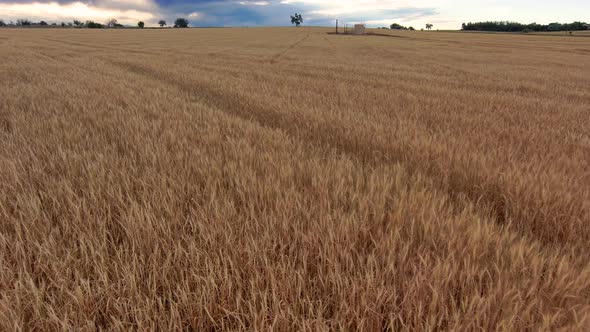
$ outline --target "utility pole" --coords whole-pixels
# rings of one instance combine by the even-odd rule
[[[338,19],[336,19],[336,34],[338,34]]]

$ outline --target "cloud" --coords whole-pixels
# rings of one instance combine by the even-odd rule
[[[309,13],[331,16],[349,15],[357,13],[370,12],[388,12],[401,10],[427,8],[431,8],[435,6],[438,0],[416,0],[412,1],[400,0],[369,0],[347,1],[325,0],[282,0],[281,3],[286,5],[293,4],[300,4],[306,7],[316,8]]]
[[[102,22],[115,17],[120,23],[127,24],[135,24],[139,20],[149,21],[155,18],[153,12],[139,8],[148,8],[152,6],[146,1],[142,0],[116,0],[123,5],[119,7],[103,6],[103,4],[93,5],[81,2],[62,3],[54,2],[42,3],[38,2],[28,3],[0,3],[0,12],[8,19],[26,18],[36,20],[65,21],[70,21],[74,19],[87,20],[92,20]]]
[[[296,12],[302,13],[306,24],[310,25],[331,26],[336,18],[344,22],[364,22],[370,25],[383,25],[385,21],[392,23],[398,21],[418,20],[424,18],[437,15],[438,11],[432,4],[442,0],[358,0],[354,1],[328,0],[214,0],[185,3],[181,0],[158,0],[166,1],[166,5],[176,13],[189,13],[195,10],[203,15],[190,22],[194,25],[213,25],[224,26],[235,25],[239,26],[248,25],[282,26],[290,24],[289,16]]]
[[[33,0],[0,0],[0,11],[5,19],[29,18],[35,20],[60,21],[73,19],[103,21],[109,18],[117,18],[121,23],[134,25],[139,20],[145,21],[148,25],[156,25],[159,19],[172,20],[178,17],[186,17],[193,26],[281,26],[290,25],[289,17],[295,12],[303,13],[305,25],[332,25],[336,17],[343,22],[365,22],[370,25],[383,24],[387,22],[414,20],[436,15],[438,11],[432,4],[441,0],[351,0],[347,1],[335,0]]]
[[[239,4],[249,6],[266,6],[272,4],[268,1],[239,1]]]
[[[467,0],[0,0],[0,18],[7,20],[26,18],[35,20],[58,21],[73,19],[103,21],[105,17],[113,17],[125,24],[134,24],[140,20],[145,21],[147,25],[156,25],[159,19],[172,20],[178,17],[187,17],[193,26],[281,26],[290,25],[289,16],[296,12],[302,13],[305,25],[332,25],[335,19],[349,23],[364,22],[370,25],[388,25],[394,22],[406,25],[422,26],[427,22],[435,23],[436,28],[459,28],[462,21],[479,20],[514,20],[526,22],[540,22],[585,20],[584,13],[590,12],[590,3],[586,0],[565,0],[566,4],[555,2],[496,0],[479,1]]]

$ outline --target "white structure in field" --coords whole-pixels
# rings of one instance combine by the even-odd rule
[[[353,33],[356,35],[361,35],[365,34],[365,25],[363,24],[355,24]]]

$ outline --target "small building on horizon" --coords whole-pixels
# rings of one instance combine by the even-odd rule
[[[353,33],[356,35],[361,35],[365,34],[365,30],[366,30],[365,24],[355,24],[354,27]]]

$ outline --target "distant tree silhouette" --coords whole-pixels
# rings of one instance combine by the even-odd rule
[[[297,13],[295,13],[295,14],[291,16],[291,22],[292,24],[296,24],[297,27],[301,25],[301,23],[303,23],[302,15]]]
[[[139,28],[144,28],[145,24],[143,21],[139,21],[137,24]]]
[[[86,21],[85,25],[87,28],[96,29],[104,28],[104,25],[99,23],[97,23],[93,21]]]
[[[184,18],[177,18],[175,21],[174,28],[187,28],[189,24],[188,20]]]
[[[32,25],[32,22],[30,20],[26,19],[17,19],[16,24],[18,26],[28,26]]]
[[[431,30],[433,26],[433,24],[429,23],[426,24],[426,29],[429,30]]]
[[[76,26],[82,26],[83,24],[81,21],[77,20],[73,20],[73,24]]]
[[[406,27],[401,25],[397,23],[394,23],[390,25],[390,29],[401,30],[407,30],[407,28]]]
[[[6,26],[7,25],[4,21],[0,19],[0,27]]]
[[[578,21],[570,23],[551,23],[546,25],[537,23],[523,24],[517,22],[505,21],[485,21],[487,22],[463,23],[462,26],[462,30],[469,31],[483,31],[506,32],[535,32],[558,31],[573,31],[586,30],[587,23]]]
[[[549,32],[550,31],[562,31],[562,24],[558,23],[550,23],[547,28]]]
[[[159,24],[161,28],[165,26],[166,26],[166,22],[165,20],[161,20],[157,23]]]
[[[45,21],[41,21],[40,20],[39,25],[43,26],[47,26],[49,24]]]
[[[61,26],[64,27],[66,26],[66,23],[65,22],[61,22]]]
[[[106,26],[110,28],[117,27],[119,25],[117,20],[115,19],[109,19],[105,24]]]

